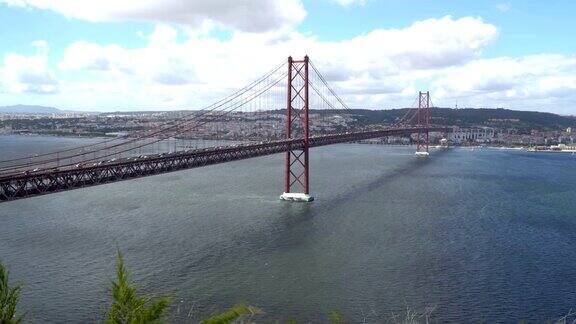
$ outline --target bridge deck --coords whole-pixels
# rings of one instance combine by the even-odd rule
[[[235,145],[215,148],[181,151],[168,154],[157,154],[139,158],[125,158],[110,162],[97,163],[91,166],[72,166],[59,169],[55,168],[0,175],[0,202],[86,187],[186,169],[239,160],[285,152],[290,148],[295,149],[303,148],[304,143],[302,139],[274,141],[244,145]],[[408,135],[426,129],[415,127],[346,133],[310,137],[309,146],[314,147],[388,136]],[[429,131],[448,132],[447,128],[428,128]]]

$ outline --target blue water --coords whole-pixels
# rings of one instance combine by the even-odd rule
[[[492,149],[434,151],[429,160],[416,159],[412,148],[349,144],[319,148],[312,150],[311,182],[316,201],[309,204],[284,203],[277,199],[282,190],[283,156],[277,155],[161,175],[0,204],[0,260],[7,265],[14,280],[24,284],[21,308],[34,322],[83,322],[103,319],[109,302],[108,285],[113,278],[116,248],[122,249],[134,279],[143,292],[171,297],[170,322],[194,322],[243,300],[266,311],[259,323],[294,318],[302,322],[325,322],[331,309],[340,311],[350,322],[376,323],[390,320],[392,313],[401,314],[408,307],[418,312],[433,308],[432,318],[439,322],[541,322],[560,318],[576,305],[576,157],[562,154],[544,154]],[[71,139],[0,137],[0,147],[15,156],[39,144],[59,149]]]

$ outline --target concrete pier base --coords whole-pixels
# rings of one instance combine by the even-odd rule
[[[310,202],[314,200],[314,197],[311,196],[307,194],[301,193],[283,193],[280,197],[280,199],[286,201],[305,202]]]
[[[415,154],[416,156],[421,158],[425,158],[429,157],[429,152],[421,151],[417,151]]]

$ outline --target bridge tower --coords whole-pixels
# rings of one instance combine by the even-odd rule
[[[416,155],[418,156],[425,157],[429,156],[429,136],[430,114],[430,95],[429,91],[425,92],[419,92],[418,108],[417,113],[417,125],[418,129],[417,140],[417,148]]]
[[[284,193],[279,197],[283,200],[308,202],[315,199],[310,195],[309,184],[309,139],[310,135],[309,130],[309,59],[306,55],[303,60],[295,60],[291,57],[288,58],[288,72],[286,118],[286,140],[297,140],[288,144],[289,148],[285,157],[285,176]]]

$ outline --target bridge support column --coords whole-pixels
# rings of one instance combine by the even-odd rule
[[[419,104],[417,114],[417,125],[419,128],[417,136],[417,148],[416,155],[420,157],[425,157],[429,156],[429,134],[430,112],[429,108],[430,102],[430,97],[429,92],[419,92]],[[424,132],[421,128],[425,128]]]
[[[285,157],[285,176],[284,192],[280,197],[281,200],[310,202],[315,199],[310,195],[309,184],[309,73],[309,59],[306,55],[303,60],[294,60],[289,56],[288,61],[287,105],[286,110],[286,138],[293,141],[290,145]]]

